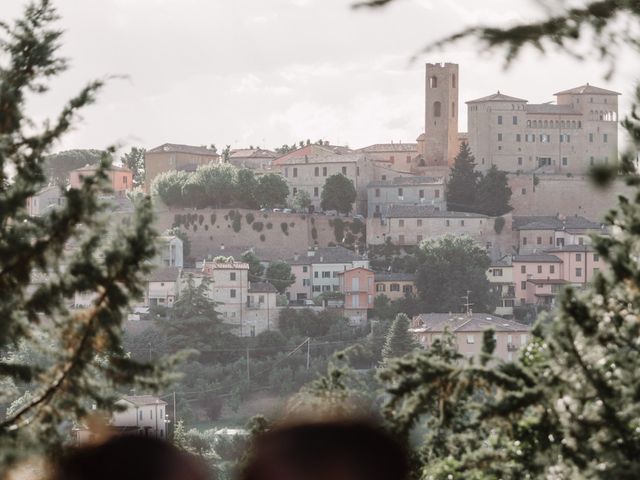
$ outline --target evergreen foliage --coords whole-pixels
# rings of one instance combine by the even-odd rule
[[[328,177],[322,190],[321,195],[321,208],[324,210],[335,210],[338,212],[347,214],[351,212],[352,208],[357,196],[353,181],[341,174],[335,174]]]
[[[410,319],[405,313],[399,313],[392,323],[387,333],[384,345],[382,349],[382,358],[385,363],[392,359],[401,357],[413,351],[417,346],[412,333],[409,332],[410,324]]]
[[[28,217],[25,201],[47,182],[47,154],[75,124],[79,110],[93,102],[103,82],[91,82],[66,104],[56,119],[41,127],[26,115],[26,103],[47,91],[49,82],[66,69],[67,63],[58,55],[62,32],[54,27],[58,15],[47,0],[27,5],[23,16],[14,24],[0,23],[0,230],[0,386],[0,403],[14,405],[0,422],[0,471],[6,472],[11,463],[33,453],[56,454],[67,439],[68,428],[88,414],[93,403],[100,410],[111,410],[119,389],[139,383],[151,389],[155,367],[140,364],[128,358],[121,345],[121,328],[132,299],[142,296],[142,279],[147,270],[146,264],[155,254],[151,210],[148,199],[139,200],[128,226],[108,226],[103,212],[109,207],[98,198],[108,187],[107,176],[112,150],[103,156],[95,176],[84,178],[81,187],[64,191],[65,203],[40,217]],[[76,294],[93,293],[90,307],[78,309],[69,308]],[[27,351],[36,354],[29,360],[22,355]]]
[[[261,263],[258,257],[251,251],[247,251],[241,255],[241,260],[249,264],[248,278],[250,282],[257,282],[261,281],[264,273],[265,268]]]
[[[296,277],[291,272],[291,266],[284,262],[277,261],[269,264],[266,271],[267,280],[275,287],[279,294],[284,294],[285,290],[295,282]]]
[[[449,209],[453,211],[468,212],[475,212],[477,208],[476,200],[478,184],[481,174],[475,171],[475,160],[467,143],[463,142],[460,148],[460,152],[456,155],[447,186],[447,204]]]
[[[270,208],[284,206],[286,203],[286,199],[289,194],[289,188],[287,182],[279,175],[270,173],[261,176],[259,180],[259,187],[256,196],[257,201],[260,206],[266,208]]]
[[[512,209],[509,204],[512,193],[511,189],[508,185],[508,180],[506,172],[498,170],[496,166],[492,165],[488,171],[480,178],[477,187],[477,212],[491,216],[498,216],[503,215]]]

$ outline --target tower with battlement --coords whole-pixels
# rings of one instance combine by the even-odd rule
[[[458,70],[458,65],[453,63],[426,63],[425,104],[425,133],[419,140],[419,149],[426,167],[444,167],[451,166],[459,150],[458,117],[459,79]]]

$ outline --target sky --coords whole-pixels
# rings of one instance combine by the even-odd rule
[[[84,110],[81,121],[56,149],[142,146],[149,149],[166,142],[239,148],[251,145],[271,148],[309,138],[314,141],[320,138],[355,148],[377,143],[413,142],[424,128],[424,63],[452,61],[460,65],[460,103],[499,91],[537,103],[554,100],[553,93],[587,83],[622,92],[620,112],[628,110],[638,65],[630,51],[623,54],[613,78],[605,81],[606,65],[594,60],[579,62],[557,52],[544,56],[530,49],[506,71],[502,55],[481,53],[472,42],[464,42],[427,55],[420,54],[421,47],[446,35],[479,23],[505,25],[529,20],[544,13],[534,0],[399,0],[384,9],[351,9],[353,0],[53,0],[62,18],[58,24],[65,32],[61,54],[69,59],[70,69],[53,82],[49,94],[29,101],[29,111],[38,122],[55,115],[62,105],[90,79],[110,77],[96,104]],[[17,17],[27,2],[23,0],[2,0],[2,19]],[[466,107],[460,113],[460,131],[466,131]]]

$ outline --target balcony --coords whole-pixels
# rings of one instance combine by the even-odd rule
[[[507,346],[507,351],[510,352],[514,352],[518,350],[519,348],[519,347],[512,343],[509,343]]]

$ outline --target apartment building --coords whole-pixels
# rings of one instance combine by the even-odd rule
[[[488,249],[493,248],[495,241],[494,218],[485,215],[473,213],[445,211],[437,211],[434,207],[425,205],[389,205],[386,216],[381,218],[367,217],[367,243],[371,245],[382,245],[389,239],[394,245],[418,245],[424,240],[441,236],[448,234],[469,236]]]
[[[130,169],[120,166],[112,165],[107,171],[109,186],[115,195],[122,196],[128,191],[133,190],[134,186],[133,181],[133,173]],[[69,175],[69,184],[71,188],[81,188],[84,178],[94,176],[100,165],[97,164],[85,166],[71,171]]]
[[[65,205],[65,198],[63,195],[63,191],[56,185],[50,185],[43,188],[32,196],[27,198],[26,204],[27,210],[29,216],[40,216],[45,214],[52,209]]]
[[[368,310],[373,309],[374,305],[374,272],[368,268],[360,267],[355,267],[338,273],[339,286],[340,292],[344,294],[344,316],[349,319],[352,324],[360,325],[366,322]]]
[[[163,172],[179,170],[195,171],[198,166],[220,162],[220,155],[213,150],[205,147],[194,146],[166,143],[146,151],[144,160],[145,168],[145,190],[149,192],[154,179],[158,175]]]
[[[292,272],[296,277],[296,282],[287,290],[286,294],[289,300],[300,300],[311,299],[323,293],[340,291],[340,283],[339,274],[347,270],[359,267],[368,268],[370,263],[366,258],[342,246],[335,246],[331,247],[315,247],[307,251],[305,255],[295,255],[293,259],[287,260],[292,268]]]
[[[114,412],[110,424],[113,429],[122,433],[137,434],[152,438],[165,439],[167,436],[167,428],[168,422],[166,409],[167,403],[156,396],[148,395],[140,395],[136,396],[124,396],[115,403],[124,410]]]
[[[383,144],[376,144],[361,148],[355,151],[365,154],[369,158],[375,160],[378,164],[383,165],[391,170],[409,173],[413,173],[413,163],[415,158],[418,154],[418,143],[413,143],[394,142]]]
[[[170,266],[157,268],[151,271],[146,280],[145,305],[150,306],[161,306],[172,307],[175,301],[178,297],[180,282],[181,268],[176,266]]]
[[[245,168],[262,171],[271,170],[272,163],[279,155],[274,151],[257,148],[251,148],[247,149],[239,149],[231,150],[228,162],[239,168]]]
[[[515,286],[513,278],[513,265],[510,258],[492,262],[487,272],[487,276],[492,288],[499,295],[498,303],[496,309],[493,313],[499,316],[509,318],[513,315],[513,309],[515,305]]]
[[[443,211],[447,210],[445,195],[445,182],[443,177],[406,176],[402,177],[396,177],[386,180],[379,180],[371,182],[367,185],[368,216],[387,216],[389,208],[396,205],[425,206],[433,207],[434,211]]]
[[[495,165],[498,169],[509,172],[539,172],[581,174],[586,172],[591,166],[616,161],[618,149],[617,129],[619,93],[587,84],[555,93],[556,103],[531,104],[524,99],[506,95],[501,92],[467,102],[469,144],[481,172]]]
[[[556,295],[567,282],[563,277],[562,261],[558,256],[542,252],[523,255],[517,255],[513,257],[513,280],[515,288],[517,305],[533,304],[550,306],[554,304]]]
[[[598,223],[578,215],[568,216],[515,216],[512,220],[512,229],[514,236],[514,243],[517,247],[519,253],[525,254],[546,249],[568,245],[583,245],[591,244],[591,235],[608,235],[609,231],[604,224]]]
[[[458,352],[471,357],[477,356],[481,353],[484,333],[488,330],[493,330],[496,343],[494,355],[504,361],[513,361],[517,356],[518,352],[528,343],[530,327],[526,325],[507,319],[483,313],[454,314],[440,313],[431,313],[427,314],[421,314],[413,318],[411,331],[424,348],[428,348],[447,331],[454,335]]]

